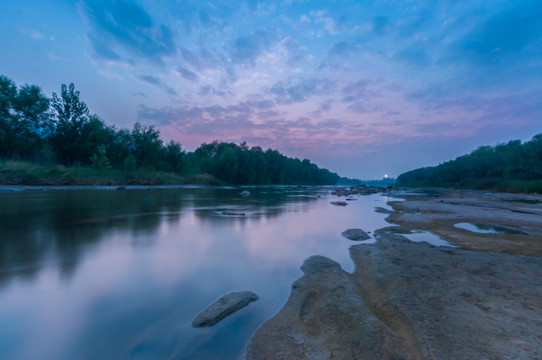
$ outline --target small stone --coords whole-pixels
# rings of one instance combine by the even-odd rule
[[[220,213],[225,216],[245,216],[246,214],[242,212],[223,211]]]
[[[222,296],[197,315],[195,319],[192,322],[192,326],[199,327],[211,326],[240,309],[246,306],[250,303],[259,299],[259,296],[253,292],[249,291],[243,291],[239,292],[235,292]]]
[[[247,190],[243,190],[243,191],[239,193],[239,195],[244,196],[250,196],[250,192]]]
[[[353,229],[349,229],[341,233],[342,236],[350,240],[357,241],[363,240],[367,240],[371,238],[366,232],[361,229],[355,228]]]

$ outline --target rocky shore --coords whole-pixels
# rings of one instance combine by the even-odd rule
[[[399,225],[375,231],[376,244],[351,246],[350,253],[356,267],[353,273],[344,272],[336,262],[322,256],[311,256],[301,267],[304,275],[293,284],[290,297],[282,309],[257,331],[247,346],[246,359],[542,359],[542,259],[539,247],[542,240],[537,195],[528,198],[514,194],[491,194],[479,192],[447,191],[403,195],[406,201],[392,203],[393,208],[388,219]],[[416,230],[431,230],[458,247],[437,247],[424,243],[411,242],[401,235]],[[495,234],[479,234],[455,227],[458,222],[489,223],[499,228],[514,230]]]

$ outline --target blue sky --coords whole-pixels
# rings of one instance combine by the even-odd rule
[[[47,95],[60,90],[60,84],[73,82],[92,112],[117,127],[130,127],[136,121],[157,126],[165,139],[177,140],[188,150],[216,139],[274,148],[290,156],[307,159],[347,177],[380,178],[386,173],[394,176],[417,167],[437,164],[468,152],[479,146],[517,139],[528,140],[542,130],[542,1],[312,1],[298,0],[270,1],[163,1],[61,0],[39,1],[2,1],[0,8],[4,18],[0,24],[0,73],[20,84],[38,84]]]

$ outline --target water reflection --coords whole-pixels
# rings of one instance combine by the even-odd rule
[[[96,243],[110,238],[109,234],[113,234],[118,231],[130,231],[132,246],[152,245],[154,235],[163,222],[176,224],[184,215],[183,209],[195,210],[195,215],[203,221],[231,223],[232,219],[225,219],[216,212],[231,209],[248,213],[234,222],[242,224],[249,218],[275,217],[284,212],[299,211],[298,205],[305,202],[315,201],[313,197],[298,196],[292,197],[280,189],[264,190],[253,189],[253,194],[249,199],[238,196],[239,190],[230,188],[155,188],[118,191],[89,189],[81,190],[34,191],[0,193],[3,205],[0,209],[0,224],[2,228],[0,235],[0,284],[13,276],[33,277],[43,265],[51,261],[59,263],[63,276],[69,276],[77,265],[81,253],[87,251]],[[314,192],[309,187],[301,190],[290,189],[290,192]]]
[[[306,257],[316,254],[326,255],[340,262],[345,269],[352,270],[353,266],[347,252],[352,242],[341,237],[341,232],[349,228],[360,228],[371,232],[386,225],[383,214],[374,213],[374,207],[385,206],[385,199],[377,195],[361,198],[345,208],[332,206],[327,198],[330,189],[301,187],[249,188],[251,196],[243,197],[236,188],[176,188],[117,190],[84,190],[32,191],[1,193],[0,226],[0,358],[83,359],[126,358],[145,359],[160,358],[229,359],[240,358],[246,342],[258,326],[280,308],[288,296],[291,282],[300,276],[299,266]],[[209,329],[195,329],[190,326],[193,317],[207,305],[223,294],[240,290],[253,290],[261,299]],[[244,212],[245,216],[222,216],[221,211]]]

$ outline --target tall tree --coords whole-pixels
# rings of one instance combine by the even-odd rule
[[[51,109],[54,125],[54,129],[51,138],[51,142],[57,153],[58,158],[62,163],[71,164],[81,162],[85,163],[89,161],[82,149],[83,135],[83,128],[85,124],[89,119],[89,111],[87,106],[84,102],[80,100],[80,92],[76,90],[73,82],[68,87],[64,84],[61,85],[61,91],[60,96],[53,92],[51,103]]]

